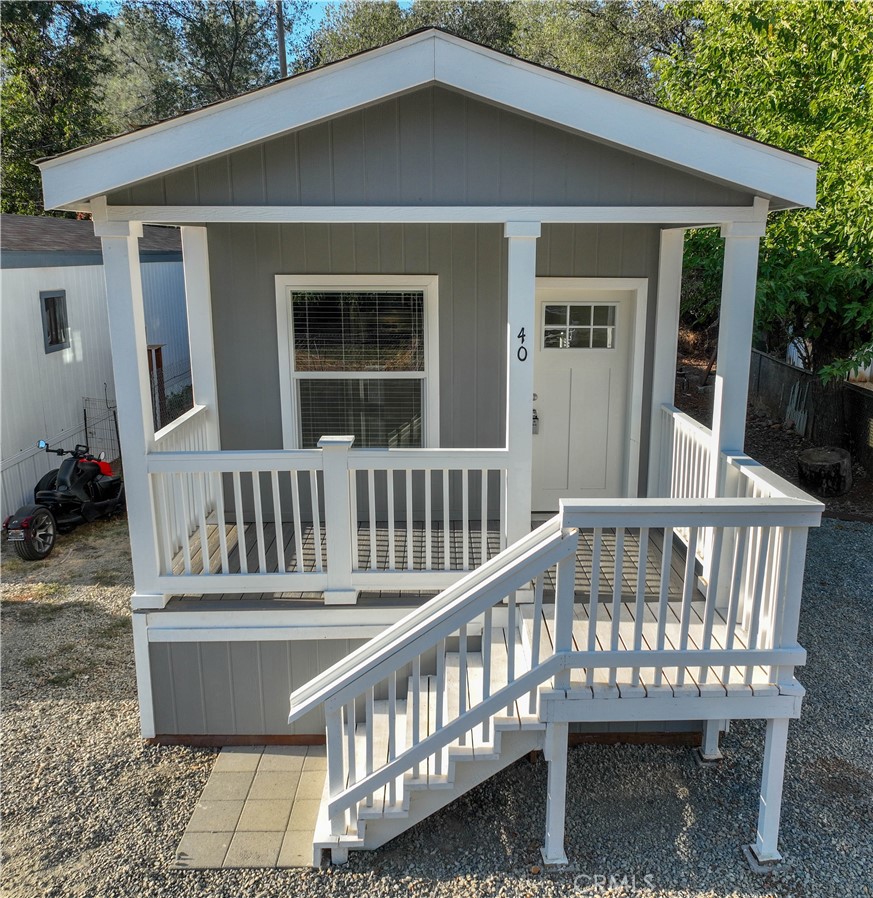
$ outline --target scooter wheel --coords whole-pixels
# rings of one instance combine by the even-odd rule
[[[24,560],[33,561],[40,560],[48,556],[52,550],[57,536],[57,525],[53,515],[48,509],[43,508],[31,514],[30,525],[25,531],[25,539],[13,543],[17,555]]]

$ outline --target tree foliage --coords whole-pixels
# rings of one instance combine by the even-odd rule
[[[761,247],[757,302],[758,326],[773,348],[783,349],[792,336],[810,346],[809,366],[827,376],[837,376],[873,355],[873,80],[873,1],[857,0],[830,3],[801,0],[762,0],[753,4],[696,0],[676,4],[676,13],[699,24],[686,49],[679,48],[657,63],[659,100],[670,108],[819,161],[817,209],[772,214]],[[699,233],[689,245],[689,259],[700,284],[715,281],[720,265],[719,240]]]
[[[521,57],[586,79],[596,84],[642,100],[654,101],[653,60],[685,46],[688,22],[676,14],[673,7],[654,0],[536,0],[514,4],[515,31],[512,50]]]
[[[276,80],[279,74],[277,50],[275,4],[254,0],[155,0],[147,3],[125,0],[115,21],[115,28],[105,50],[112,62],[111,74],[106,80],[107,111],[116,130],[124,130],[171,116],[182,111],[232,97]],[[292,32],[308,4],[302,2],[285,2],[283,6],[286,29]]]
[[[100,51],[102,36],[110,22],[110,16],[87,3],[53,2],[14,2],[1,5],[3,98],[0,119],[3,135],[2,174],[2,211],[23,214],[40,214],[43,210],[40,176],[33,162],[37,159],[66,151],[101,138],[106,133],[99,79],[108,66]]]

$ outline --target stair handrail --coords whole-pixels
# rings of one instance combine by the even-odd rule
[[[543,571],[575,551],[579,532],[562,528],[560,515],[556,515],[425,603],[291,694],[289,724],[322,705],[339,706],[351,696],[358,695],[427,650],[511,593],[523,587]]]

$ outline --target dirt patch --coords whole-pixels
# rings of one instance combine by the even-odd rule
[[[745,452],[754,459],[796,485],[800,486],[797,470],[797,456],[801,451],[815,447],[812,443],[796,432],[791,424],[776,421],[750,406],[747,411]],[[713,376],[708,377],[709,388],[700,389],[709,359],[704,352],[680,352],[678,361],[675,405],[689,415],[709,427],[712,422]],[[818,497],[825,505],[825,515],[841,518],[873,522],[873,480],[861,465],[855,464],[853,468],[853,485],[850,491],[839,497]]]

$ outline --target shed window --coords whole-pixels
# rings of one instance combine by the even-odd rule
[[[565,304],[549,304],[544,307],[543,338],[543,348],[547,350],[556,349],[615,349],[615,328],[616,306],[612,304],[589,304],[567,303]]]
[[[70,347],[70,332],[68,324],[65,290],[58,291],[44,291],[40,293],[40,304],[42,320],[45,352],[50,353]]]
[[[342,291],[338,290],[304,291],[291,293],[293,366],[296,389],[299,443],[302,448],[313,448],[322,435],[353,434],[357,448],[424,446],[422,423],[426,393],[425,292],[405,290]]]

